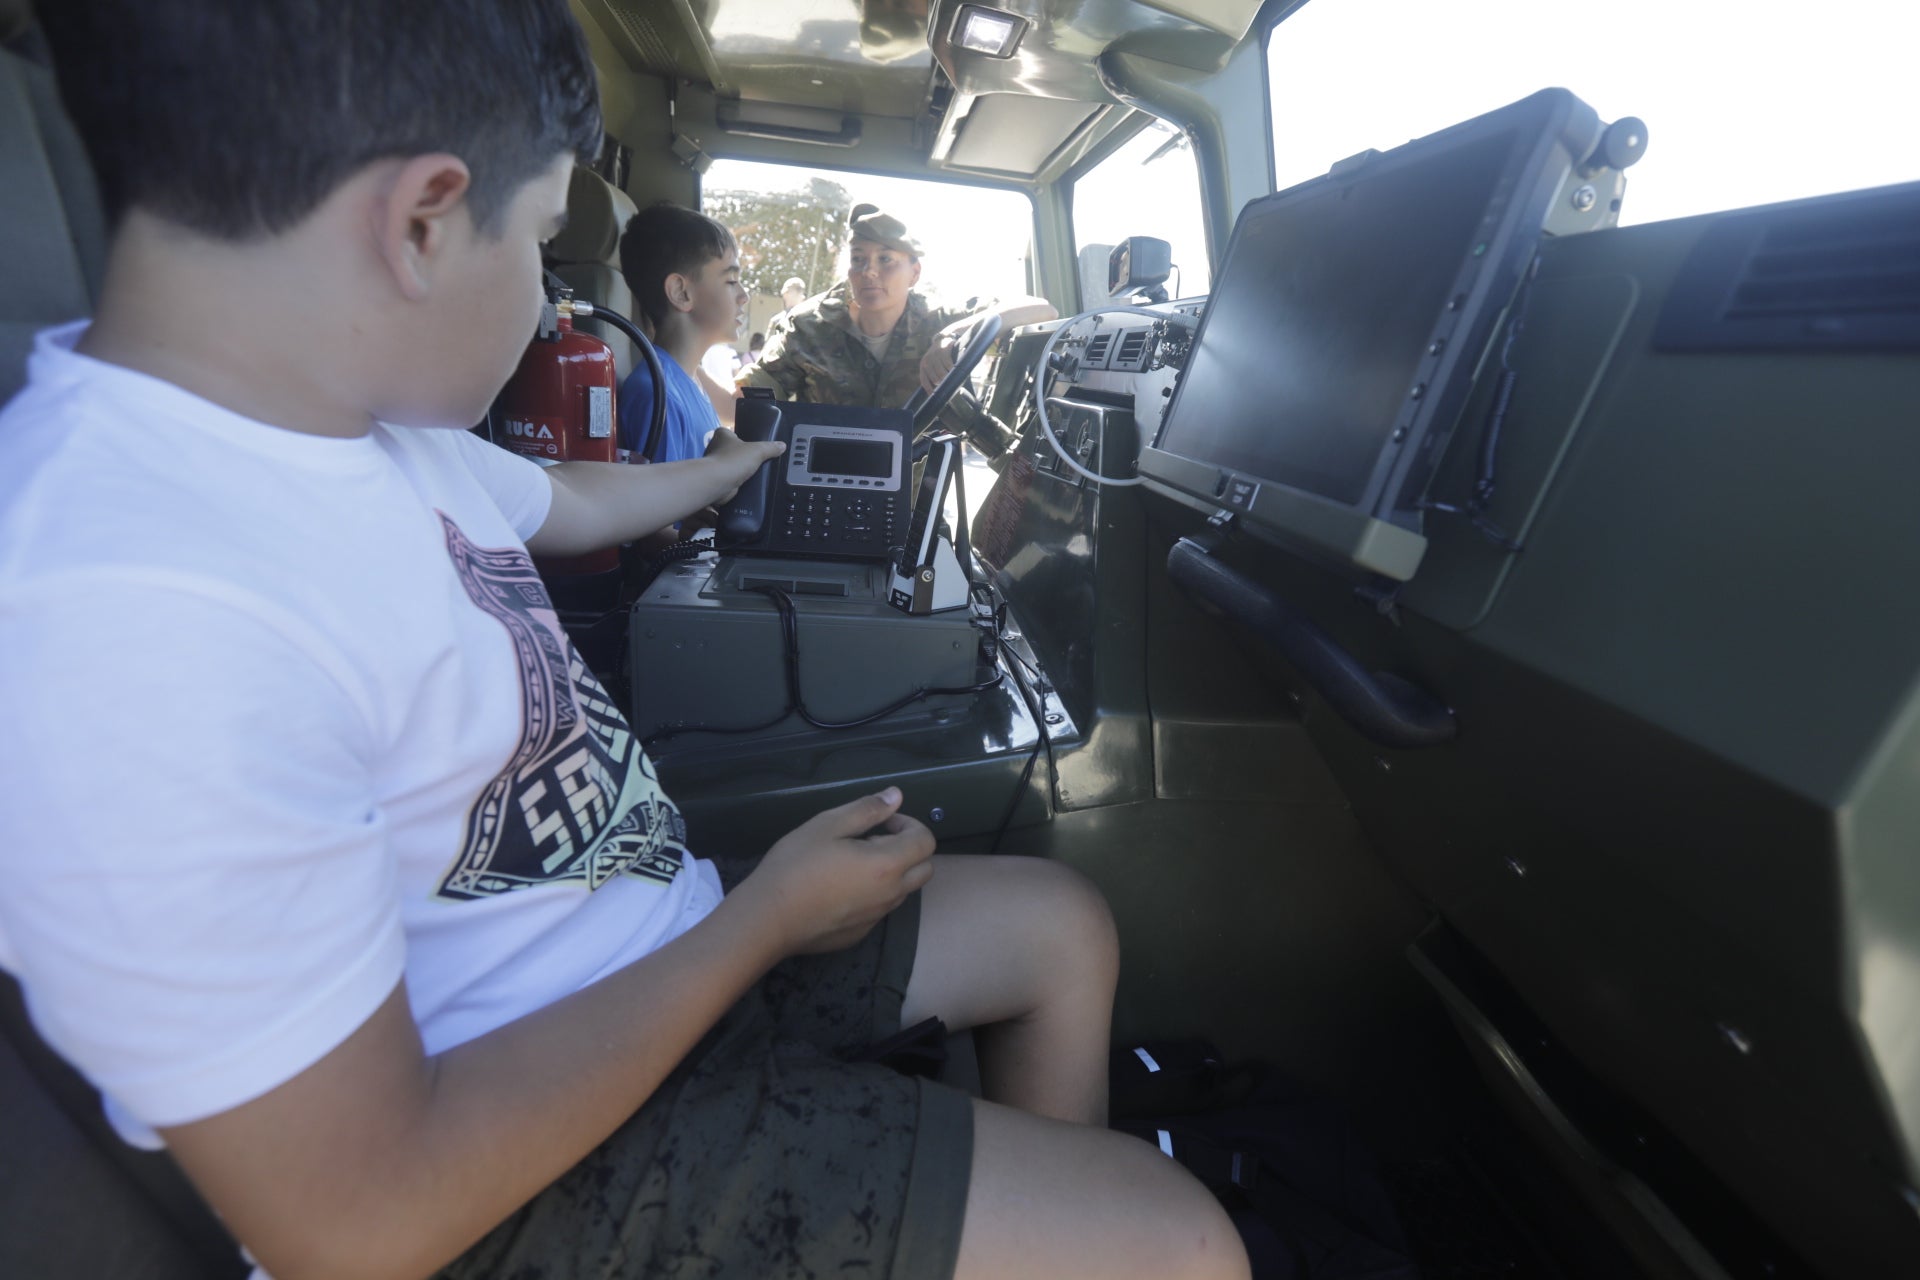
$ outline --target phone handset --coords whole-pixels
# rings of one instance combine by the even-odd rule
[[[716,528],[723,542],[736,545],[762,536],[771,506],[776,466],[783,460],[777,457],[762,464],[742,485],[733,498],[720,507]],[[738,400],[735,407],[735,433],[745,442],[761,442],[778,439],[785,440],[789,434],[778,402],[769,396],[748,395]]]
[[[953,542],[941,529],[948,496],[957,470],[963,463],[961,438],[948,433],[931,438],[910,523],[907,543],[896,560],[888,599],[891,606],[911,614],[927,614],[965,607],[970,600],[970,584]],[[956,525],[964,540],[964,524]]]

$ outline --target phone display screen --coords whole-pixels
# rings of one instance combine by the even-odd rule
[[[817,435],[809,444],[808,470],[811,474],[882,478],[892,477],[893,472],[894,445],[883,441],[846,440]]]

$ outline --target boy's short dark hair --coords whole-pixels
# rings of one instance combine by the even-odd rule
[[[671,310],[664,293],[665,278],[673,274],[691,275],[709,262],[723,257],[737,248],[735,238],[727,227],[702,213],[662,201],[636,214],[628,223],[619,243],[621,269],[640,309],[656,327],[664,323]]]
[[[67,107],[91,155],[109,211],[116,217],[134,205],[204,234],[233,241],[278,233],[298,224],[354,173],[375,160],[445,151],[462,157],[472,172],[467,208],[479,229],[491,233],[514,193],[567,150],[588,161],[598,149],[601,127],[595,76],[582,33],[562,0],[62,0],[38,6]]]

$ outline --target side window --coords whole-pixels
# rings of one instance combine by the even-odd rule
[[[1156,120],[1074,182],[1072,192],[1073,223],[1083,310],[1106,301],[1107,251],[1131,235],[1151,235],[1170,242],[1176,271],[1167,286],[1172,297],[1197,296],[1208,292],[1210,281],[1198,171],[1186,135]]]
[[[1560,0],[1325,0],[1306,5],[1270,31],[1267,52],[1276,176],[1281,189],[1325,172],[1331,163],[1369,148],[1385,149],[1555,85],[1570,89],[1608,120],[1631,114],[1647,122],[1650,145],[1646,157],[1629,172],[1621,224],[1646,222],[1920,178],[1912,140],[1912,52],[1920,38],[1920,7],[1883,0],[1831,0],[1814,7],[1769,0],[1619,0],[1601,9]]]

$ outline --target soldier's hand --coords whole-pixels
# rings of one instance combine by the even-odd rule
[[[960,337],[951,329],[941,331],[923,358],[920,368],[920,377],[922,388],[931,393],[954,367]]]

